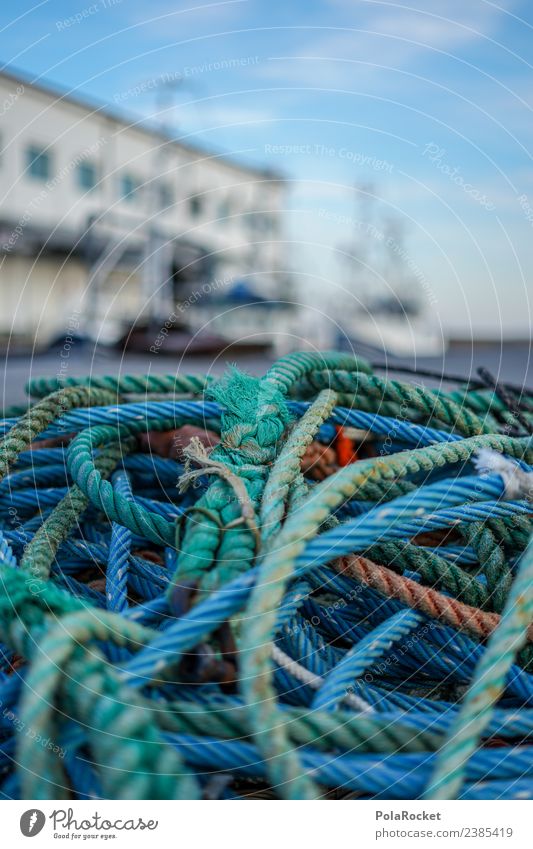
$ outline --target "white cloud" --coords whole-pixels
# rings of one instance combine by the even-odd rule
[[[206,101],[202,103],[180,105],[178,111],[179,125],[191,125],[202,131],[221,129],[233,126],[241,126],[245,128],[249,126],[270,124],[276,120],[276,116],[274,112],[265,107],[243,106]]]
[[[503,17],[513,4],[510,0],[500,8],[479,0],[455,0],[428,2],[420,9],[384,2],[354,2],[350,0],[328,0],[329,15],[324,20],[322,29],[316,19],[307,21],[311,28],[302,28],[303,38],[290,55],[280,56],[255,69],[256,74],[266,78],[283,79],[289,84],[301,83],[309,86],[350,88],[350,83],[355,82],[360,86],[379,76],[381,68],[415,69],[421,56],[433,51],[453,52],[478,39],[490,39],[497,30]],[[405,86],[405,79],[399,78],[399,84]]]
[[[201,35],[206,28],[210,33],[219,25],[223,25],[230,21],[238,19],[247,0],[214,0],[197,3],[192,0],[182,0],[178,3],[173,0],[157,0],[147,6],[135,4],[130,5],[124,12],[121,20],[128,20],[129,25],[141,25],[144,30],[148,30],[151,36],[159,34],[167,37],[174,32],[177,36],[190,35]],[[179,30],[174,29],[179,25]]]

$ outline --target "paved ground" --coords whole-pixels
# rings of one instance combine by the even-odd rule
[[[56,375],[63,367],[63,374],[71,375],[132,373],[141,374],[153,372],[173,373],[178,369],[183,372],[220,374],[225,369],[225,357],[189,357],[183,360],[178,357],[168,357],[161,354],[140,355],[136,354],[121,355],[107,350],[94,350],[75,344],[68,352],[60,348],[54,352],[33,357],[8,355],[4,357],[0,373],[2,406],[21,402],[25,399],[24,385],[32,377]],[[484,365],[497,378],[533,388],[533,365],[530,347],[525,344],[479,344],[473,346],[451,347],[443,359],[426,358],[417,360],[416,367],[465,376],[474,376],[478,367]],[[237,358],[232,353],[231,360],[252,373],[263,374],[272,360],[268,358],[248,355]],[[373,361],[398,365],[398,360],[376,355]],[[427,383],[435,383],[428,378]]]

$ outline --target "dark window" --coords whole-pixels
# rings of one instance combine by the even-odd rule
[[[258,233],[269,233],[275,229],[275,223],[273,217],[266,213],[258,212],[253,212],[249,213],[248,219],[250,228]]]
[[[202,199],[197,195],[189,197],[189,208],[190,212],[193,217],[197,217],[201,214],[202,210]]]
[[[121,176],[120,185],[121,195],[123,199],[129,202],[133,201],[139,189],[139,185],[138,182],[134,176],[130,174],[124,174]]]
[[[174,200],[173,191],[171,186],[165,183],[161,183],[159,186],[159,200],[161,209],[167,209],[173,204]]]
[[[43,149],[33,145],[26,150],[26,162],[28,173],[32,178],[42,180],[49,180],[51,171],[51,157],[49,153]]]
[[[77,174],[79,187],[85,190],[89,190],[94,188],[97,182],[97,170],[95,164],[89,161],[83,161],[78,165]]]

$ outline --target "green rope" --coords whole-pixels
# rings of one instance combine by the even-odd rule
[[[464,778],[466,765],[489,721],[495,705],[505,688],[507,674],[518,651],[525,643],[527,630],[533,618],[533,539],[522,557],[519,569],[510,590],[499,626],[490,637],[487,647],[478,665],[474,679],[466,695],[460,711],[438,756],[432,779],[425,793],[425,799],[453,799],[459,795]]]
[[[474,607],[489,609],[489,592],[475,577],[467,573],[459,566],[449,562],[437,554],[420,546],[407,543],[386,542],[375,545],[369,548],[366,554],[370,559],[388,566],[401,574],[407,570],[419,573],[423,583],[450,593],[459,600]]]
[[[20,453],[28,449],[34,440],[54,422],[71,409],[79,407],[88,407],[115,403],[116,399],[109,391],[88,386],[62,389],[52,394],[32,407],[28,411],[7,434],[0,443],[0,481],[8,474],[10,468],[16,461]]]
[[[356,372],[338,371],[313,371],[300,380],[294,391],[299,395],[312,395],[325,388],[329,388],[345,396],[349,396],[350,406],[360,406],[359,401],[364,398],[371,411],[386,414],[383,409],[383,403],[392,404],[400,417],[411,418],[410,411],[415,411],[423,416],[426,422],[434,421],[439,422],[466,436],[489,433],[494,429],[464,405],[460,406],[449,397],[416,385],[395,380],[386,380],[376,375]]]
[[[493,433],[502,423],[512,424],[513,417],[494,393],[462,390],[452,394],[374,375],[365,360],[344,353],[292,354],[279,360],[262,380],[233,370],[217,382],[206,376],[131,376],[33,380],[28,386],[33,397],[47,396],[26,411],[0,444],[0,478],[5,476],[29,446],[69,409],[113,405],[125,395],[203,395],[215,400],[222,409],[219,445],[208,455],[190,449],[181,487],[206,474],[209,487],[175,522],[133,498],[126,498],[107,480],[144,431],[174,429],[187,420],[145,419],[125,425],[97,425],[78,432],[68,448],[68,469],[73,482],[23,550],[19,570],[0,562],[0,640],[29,661],[20,708],[21,721],[45,736],[62,739],[65,713],[84,730],[84,745],[98,755],[102,792],[109,798],[198,798],[199,785],[186,771],[181,753],[164,742],[165,732],[252,742],[264,763],[268,782],[286,799],[318,799],[324,790],[301,767],[299,748],[311,746],[325,752],[411,753],[438,752],[435,773],[426,798],[452,798],[460,793],[468,760],[485,731],[515,656],[527,670],[533,662],[533,647],[523,648],[532,616],[533,544],[528,546],[515,579],[513,558],[526,547],[532,521],[523,515],[454,524],[453,531],[477,554],[478,566],[454,564],[425,547],[407,539],[375,543],[365,554],[398,572],[416,571],[422,581],[473,607],[504,614],[483,655],[459,714],[447,736],[416,728],[407,714],[392,725],[374,714],[294,708],[279,704],[272,653],[279,635],[279,614],[286,592],[293,592],[296,563],[309,541],[338,522],[335,512],[351,499],[382,503],[417,490],[416,478],[455,466],[458,474],[482,447],[533,463],[533,448],[529,440]],[[168,673],[187,676],[180,664],[194,640],[173,646],[145,680],[152,693],[128,687],[125,703],[124,674],[106,660],[102,647],[142,654],[161,638],[161,631],[92,605],[96,594],[81,602],[49,581],[60,546],[68,539],[90,506],[155,546],[176,549],[176,567],[166,594],[171,613],[180,589],[197,589],[195,605],[256,565],[258,574],[244,610],[232,608],[230,624],[205,622],[205,636],[227,626],[238,643],[239,659],[236,675],[243,704],[221,706],[207,694],[203,702],[157,701]],[[307,483],[301,471],[301,459],[337,404],[439,426],[466,438],[361,460],[343,468],[318,485]],[[18,743],[22,788],[25,798],[71,798],[71,784],[63,762],[22,735]],[[333,690],[340,669],[361,657],[372,664],[390,649],[390,642],[375,643],[372,630],[319,680]],[[423,617],[408,608],[393,616],[396,637],[406,636]],[[419,680],[419,697],[448,692],[441,681]],[[292,421],[287,399],[313,399],[300,420]],[[327,606],[327,590],[320,586],[311,603]],[[213,657],[220,661],[222,637],[213,635]],[[339,651],[315,634],[320,651]],[[429,640],[419,639],[424,651],[435,651]],[[153,571],[152,580],[162,587],[161,572]],[[304,592],[313,591],[311,576]],[[187,467],[196,460],[199,470]]]
[[[20,564],[21,568],[29,570],[35,576],[44,579],[48,577],[56,554],[62,542],[66,540],[72,530],[78,523],[90,500],[77,485],[73,485],[38,530],[31,541],[25,547]],[[117,465],[129,451],[135,447],[137,440],[131,439],[113,444],[99,454],[95,461],[95,467],[104,479],[110,476]]]
[[[201,395],[213,379],[211,376],[180,375],[145,375],[99,376],[93,375],[86,377],[42,378],[31,380],[26,387],[28,394],[37,398],[42,398],[68,387],[87,387],[104,390],[113,394],[116,400],[117,395],[135,394],[144,395],[157,393],[162,394],[172,394]]]

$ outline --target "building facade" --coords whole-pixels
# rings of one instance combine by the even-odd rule
[[[128,122],[121,116],[4,72],[0,77],[0,283],[3,308],[0,314],[0,336],[33,339],[39,345],[60,334],[76,315],[87,332],[104,339],[129,323],[164,318],[195,292],[229,287],[237,280],[258,275],[262,297],[280,297],[285,266],[282,218],[284,183],[278,176],[179,142],[144,124]]]

